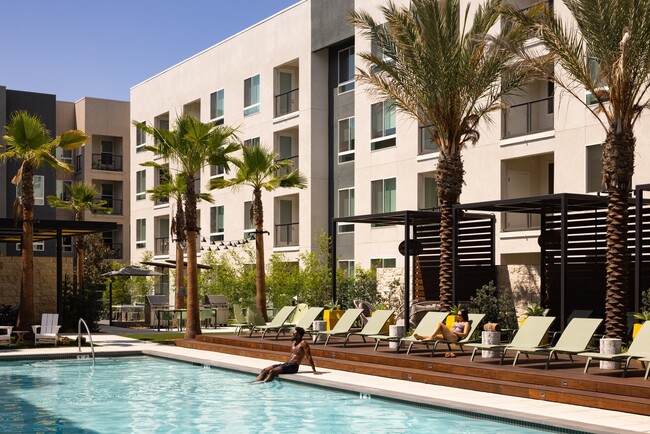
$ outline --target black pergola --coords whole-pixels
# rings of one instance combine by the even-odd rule
[[[563,328],[568,314],[565,310],[567,300],[576,307],[577,303],[595,303],[601,295],[604,306],[605,270],[605,255],[606,251],[605,236],[607,201],[607,196],[564,193],[556,194],[455,205],[454,209],[460,211],[476,211],[522,213],[540,215],[539,236],[538,240],[541,256],[541,290],[546,291],[552,287],[559,287],[559,292],[553,294],[552,307],[559,308],[560,324]],[[647,278],[645,270],[649,268],[641,265],[650,261],[650,252],[643,254],[643,240],[648,238],[650,230],[644,222],[650,220],[650,201],[643,199],[643,191],[650,191],[650,184],[636,187],[636,197],[629,200],[630,223],[628,232],[631,251],[631,259],[634,263],[634,268],[630,272],[630,277],[635,283],[635,291],[629,294],[628,302],[638,311],[642,281]],[[569,278],[576,283],[569,291]],[[542,300],[549,297],[549,293],[542,293]]]
[[[33,223],[33,241],[42,241],[56,239],[57,285],[57,311],[61,316],[62,278],[62,242],[63,238],[108,231],[113,231],[117,229],[117,223],[113,222],[96,222],[65,220],[43,220],[35,219]],[[0,218],[0,243],[20,243],[22,236],[22,221],[15,222],[13,219]]]
[[[438,264],[428,266],[432,268],[439,268],[439,239],[440,211],[424,211],[407,210],[385,213],[333,218],[331,227],[332,243],[331,267],[332,271],[332,299],[336,301],[336,270],[337,228],[339,223],[357,223],[381,225],[404,225],[404,239],[398,250],[405,256],[404,277],[404,317],[407,322],[410,317],[411,257],[418,255],[426,256],[429,264]],[[494,215],[459,213],[454,220],[454,243],[453,252],[454,272],[453,293],[456,298],[457,288],[461,286],[457,278],[459,268],[462,264],[471,266],[476,265],[483,265],[483,267],[472,267],[483,272],[481,279],[486,277],[494,281]],[[429,282],[438,280],[437,269],[429,277]],[[478,274],[467,273],[465,276],[474,277]],[[467,281],[464,285],[469,288],[472,284]],[[465,238],[461,240],[461,233],[465,233]],[[439,291],[437,283],[435,288]]]

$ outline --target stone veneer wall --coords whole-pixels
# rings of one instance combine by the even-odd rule
[[[56,295],[56,257],[34,257],[34,299],[35,319],[39,319],[42,313],[55,313],[57,304]],[[21,257],[2,257],[0,260],[0,304],[7,304],[17,308],[20,303]],[[70,279],[73,273],[72,264],[72,258],[63,258],[63,276],[69,276]]]

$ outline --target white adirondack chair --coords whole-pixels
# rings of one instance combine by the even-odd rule
[[[58,324],[58,314],[52,314],[44,313],[42,315],[41,324],[32,326],[35,337],[35,346],[39,343],[54,343],[56,347],[58,344],[58,332],[60,328]]]
[[[13,327],[11,326],[0,326],[0,344],[4,344],[9,345],[11,344],[11,336]]]

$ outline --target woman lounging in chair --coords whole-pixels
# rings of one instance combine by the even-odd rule
[[[434,331],[430,336],[423,336],[416,334],[412,336],[418,340],[443,340],[452,342],[456,342],[461,339],[465,338],[469,332],[470,328],[470,324],[468,314],[466,310],[462,309],[457,314],[456,320],[451,329],[450,329],[442,322],[440,322]]]

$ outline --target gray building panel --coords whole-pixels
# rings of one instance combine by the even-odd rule
[[[354,37],[354,28],[347,22],[349,14],[354,8],[354,0],[329,0],[325,1],[311,1],[312,39],[311,37],[312,53],[338,43],[343,40]]]

